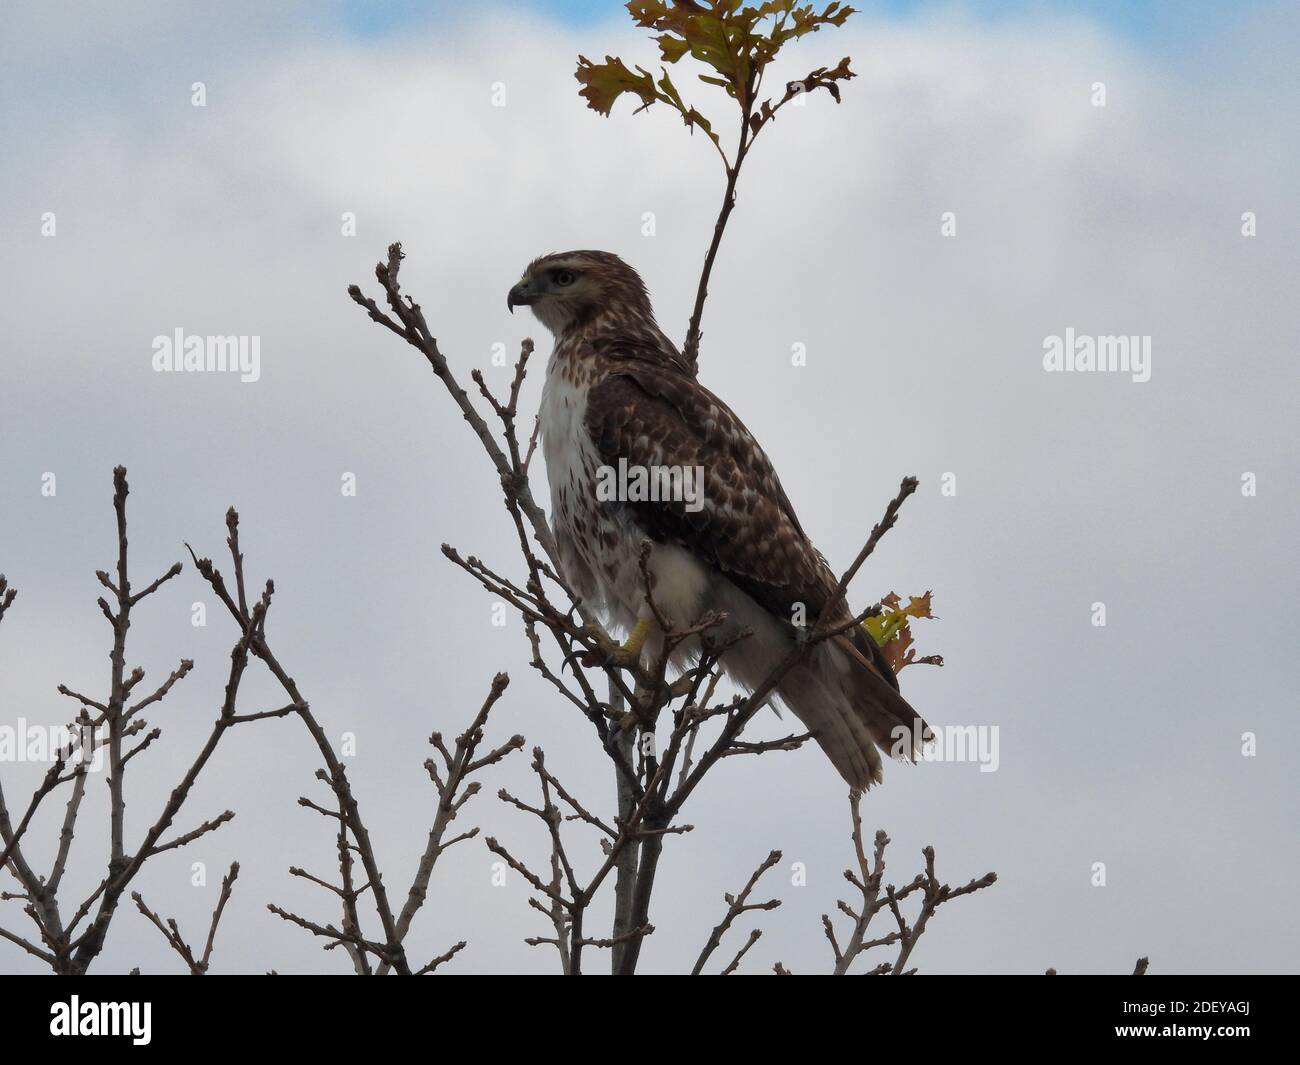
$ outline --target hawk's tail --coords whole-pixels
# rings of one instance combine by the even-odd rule
[[[882,753],[913,760],[929,733],[929,727],[899,692],[894,672],[867,633],[856,627],[818,646],[780,682],[779,696],[812,735],[851,788],[864,789],[882,781]]]

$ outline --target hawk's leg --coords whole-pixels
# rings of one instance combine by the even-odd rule
[[[604,664],[630,669],[639,663],[642,651],[651,631],[654,619],[647,617],[638,620],[625,644],[619,645],[598,625],[593,623],[585,626],[585,630],[596,642],[604,659]],[[599,661],[588,663],[594,665],[603,664]]]

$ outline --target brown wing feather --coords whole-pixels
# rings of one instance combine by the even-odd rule
[[[640,466],[700,466],[704,472],[704,508],[692,514],[681,501],[628,503],[635,520],[652,539],[680,544],[716,566],[762,606],[788,621],[796,603],[802,603],[810,620],[817,619],[837,584],[831,571],[805,533],[768,457],[733,410],[695,379],[627,356],[621,367],[589,392],[586,426],[603,461],[614,465],[620,457]],[[860,653],[870,659],[872,667],[896,687],[896,677],[871,639],[853,639]],[[847,620],[847,607],[842,605],[834,614]]]
[[[640,527],[654,540],[680,544],[718,568],[772,613],[789,618],[795,603],[804,603],[810,616],[816,616],[827,599],[826,566],[804,534],[768,458],[732,411],[695,380],[644,365],[629,364],[589,390],[585,423],[602,461],[614,465],[621,458],[641,467],[700,467],[703,472],[703,507],[692,513],[685,501],[631,502],[625,504]]]
[[[837,586],[834,576],[803,530],[768,458],[737,416],[723,402],[689,376],[624,355],[618,369],[589,390],[585,425],[603,462],[614,466],[621,459],[638,466],[697,466],[703,469],[703,507],[692,514],[685,501],[629,502],[624,504],[641,530],[654,541],[678,544],[720,571],[774,616],[791,622],[794,604],[803,603],[810,623],[819,617]],[[876,643],[857,626],[829,641],[819,661],[803,663],[783,680],[780,695],[807,726],[852,787],[865,787],[880,779],[880,760],[875,745],[890,751],[895,728],[904,726],[915,736],[927,726],[898,692],[898,681]],[[831,612],[836,621],[849,619],[848,605],[842,602]],[[825,667],[836,659],[850,668]]]

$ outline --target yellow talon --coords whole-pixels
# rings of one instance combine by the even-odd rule
[[[588,624],[585,629],[596,641],[601,651],[610,662],[623,667],[629,667],[639,662],[642,650],[651,632],[652,618],[641,618],[635,625],[627,641],[621,645],[616,644],[600,626],[595,624]]]
[[[635,658],[639,657],[651,631],[652,619],[647,617],[639,619],[620,651],[625,654]]]

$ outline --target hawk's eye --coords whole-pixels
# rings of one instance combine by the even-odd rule
[[[574,283],[577,276],[574,271],[566,269],[558,269],[552,275],[554,283],[562,287],[568,286]]]

